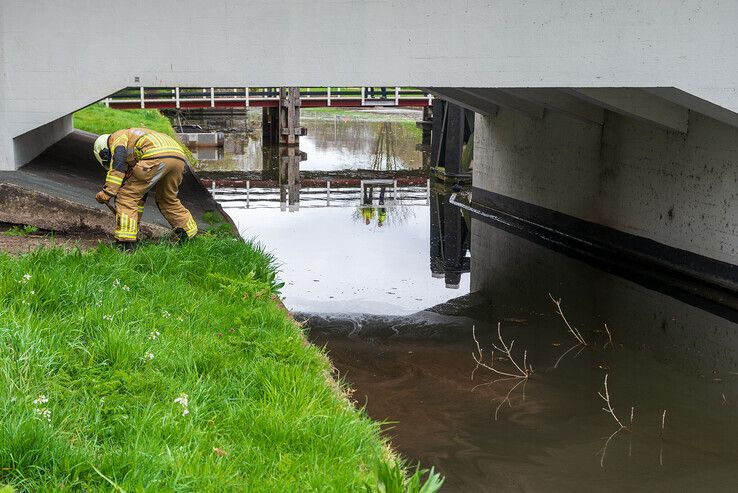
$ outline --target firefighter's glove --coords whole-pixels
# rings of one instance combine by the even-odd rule
[[[112,196],[105,192],[105,191],[101,191],[97,193],[95,199],[96,197],[97,202],[101,203],[102,204],[108,203],[112,197]]]

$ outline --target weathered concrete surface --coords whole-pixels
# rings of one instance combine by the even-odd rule
[[[320,0],[290,3],[288,8],[275,8],[274,2],[215,0],[206,3],[190,0],[176,2],[132,0],[125,8],[83,0],[39,1],[3,0],[0,9],[0,169],[13,169],[24,162],[14,156],[11,139],[70,113],[127,86],[295,86],[349,85],[493,88],[518,87],[673,87],[736,112],[738,107],[735,75],[738,71],[738,3],[724,0],[684,0],[675,5],[649,0],[496,0],[411,0],[400,2],[353,0]],[[140,18],[144,11],[149,19],[166,19],[166,29],[154,29]]]
[[[543,119],[535,120],[503,107],[497,116],[478,116],[476,121],[474,183],[476,188],[543,209],[550,222],[549,226],[565,231],[573,225],[564,215],[654,242],[630,247],[652,249],[656,256],[663,254],[660,245],[738,266],[738,129],[695,112],[689,112],[688,133],[670,131],[606,110],[603,126],[548,112]],[[692,264],[683,266],[690,269],[700,269],[688,255],[679,254],[672,262]]]
[[[19,171],[11,172],[0,172],[0,222],[33,225],[46,230],[61,231],[88,230],[103,232],[112,237],[114,225],[114,216],[105,206],[96,202],[94,196],[102,187],[105,177],[105,171],[93,157],[91,150],[96,136],[86,132],[76,131],[51,147]],[[207,226],[203,219],[205,211],[223,211],[192,172],[187,172],[180,188],[180,198],[185,206],[191,211],[202,230]],[[151,192],[146,203],[141,230],[145,237],[161,237],[170,233],[169,225],[159,212]]]
[[[78,232],[85,233],[91,232],[102,234],[112,239],[114,227],[114,217],[110,211],[105,211],[62,198],[53,192],[45,193],[28,188],[29,184],[22,186],[11,183],[0,183],[0,222],[31,225],[46,230],[70,233]],[[140,228],[141,238],[154,239],[166,236],[170,231],[158,224],[143,223]]]

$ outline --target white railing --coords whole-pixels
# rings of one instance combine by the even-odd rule
[[[263,106],[265,102],[279,101],[279,88],[252,87],[232,88],[183,88],[178,86],[170,88],[147,88],[143,87],[128,88],[101,101],[108,107],[115,105],[135,106],[142,108],[168,106],[179,109],[190,103],[202,103],[202,107],[216,107],[217,102],[242,103],[244,107]],[[347,101],[359,103],[360,106],[399,106],[405,101],[412,101],[423,105],[432,103],[433,96],[417,89],[396,87],[328,87],[316,88],[301,88],[301,100],[323,103],[327,106],[333,106]]]

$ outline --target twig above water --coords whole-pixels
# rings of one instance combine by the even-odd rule
[[[614,345],[612,335],[610,330],[609,329],[607,324],[605,322],[604,327],[606,332],[608,336],[608,342],[602,347],[606,349],[608,345],[612,348],[614,349]]]
[[[581,345],[587,346],[586,342],[576,327],[572,326],[564,314],[561,305],[561,299],[555,299],[550,292],[548,295],[555,305],[557,313],[559,314],[566,325],[569,331],[577,340]]]
[[[476,337],[475,328],[473,325],[472,335],[478,352],[471,354],[477,365],[474,371],[480,366],[497,374],[505,377],[527,379],[533,371],[532,367],[527,361],[527,351],[523,351],[523,358],[522,365],[517,362],[513,356],[512,351],[515,341],[512,339],[508,345],[501,336],[501,323],[497,324],[497,334],[501,347],[492,343],[492,347],[505,355],[515,368],[515,373],[508,372],[500,370],[494,367],[494,351],[491,351],[490,364],[484,363],[483,351]]]
[[[620,429],[626,428],[621,421],[617,416],[612,406],[610,401],[610,397],[608,387],[608,374],[606,373],[604,377],[604,395],[602,392],[598,392],[598,395],[604,400],[607,407],[603,407],[602,409],[609,414],[610,414],[620,427]]]

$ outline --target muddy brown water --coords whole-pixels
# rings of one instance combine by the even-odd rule
[[[310,340],[326,348],[340,376],[356,389],[354,397],[374,419],[391,422],[385,429],[401,455],[440,470],[447,478],[444,491],[735,491],[738,486],[738,368],[735,357],[738,346],[734,323],[690,305],[493,228],[483,228],[475,221],[472,228],[481,229],[499,252],[483,260],[497,264],[487,295],[473,294],[407,317],[382,317],[302,314],[310,329]],[[512,353],[521,367],[523,352],[535,370],[528,380],[510,379],[477,366],[472,355],[476,350],[472,326],[489,365],[491,344],[499,344],[497,322],[507,345],[514,341]],[[565,293],[564,312],[583,335],[589,346],[578,346],[547,295],[552,286]],[[607,404],[599,397],[607,373],[610,402],[626,430],[601,408]],[[514,366],[497,351],[493,367],[514,374]],[[484,275],[478,257],[471,278]],[[603,324],[607,322],[614,341],[612,345]]]
[[[278,206],[255,209],[227,207],[244,237],[257,239],[280,260],[286,306],[307,322],[311,342],[325,347],[340,377],[356,390],[352,396],[373,418],[387,423],[384,428],[395,449],[411,462],[434,467],[447,477],[443,492],[493,492],[738,491],[738,333],[735,316],[682,295],[677,300],[667,287],[645,286],[478,221],[471,220],[471,273],[462,273],[460,284],[446,283],[438,258],[437,227],[454,209],[409,202],[390,210],[386,227],[363,224],[358,207],[305,207],[289,212]],[[512,353],[519,363],[524,351],[534,373],[526,380],[505,378],[475,364],[473,327],[488,365],[492,363],[490,349],[497,340],[498,321],[506,344],[515,341]],[[314,161],[310,169],[350,169],[367,156],[348,159],[340,154],[358,144],[340,142],[357,138],[355,131],[338,127],[335,142],[324,144],[333,150],[325,162]],[[561,296],[565,315],[582,333],[589,346],[578,346],[547,295]],[[610,404],[627,429],[621,429],[599,396],[607,373]],[[515,368],[497,351],[493,367],[509,374]],[[361,137],[364,147],[377,140]],[[612,334],[612,345],[604,328],[606,322]],[[374,139],[383,127],[375,126]]]

